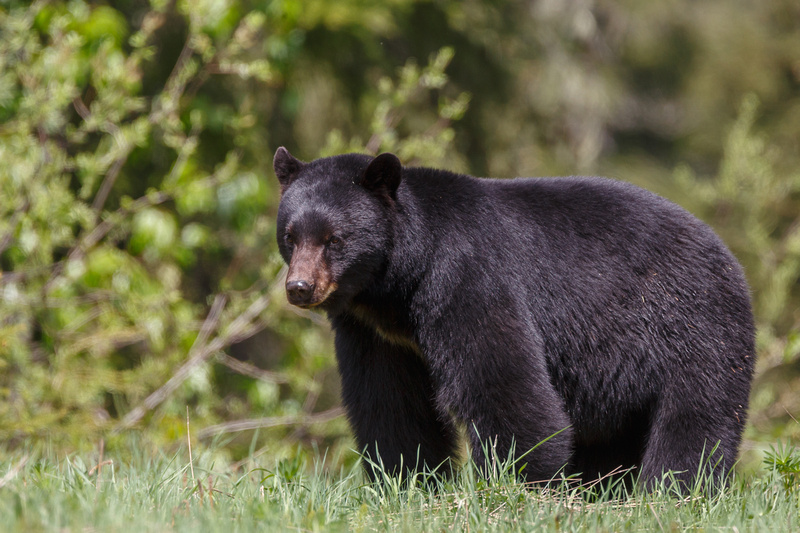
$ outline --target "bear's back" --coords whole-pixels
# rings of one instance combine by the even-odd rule
[[[677,379],[695,357],[708,358],[705,368],[728,364],[729,359],[719,353],[752,354],[753,330],[748,289],[741,267],[712,229],[681,207],[653,193],[627,183],[596,177],[489,179],[426,171],[418,176],[426,180],[419,187],[410,179],[410,190],[422,197],[420,203],[429,214],[427,223],[437,234],[438,245],[430,256],[434,265],[459,265],[452,284],[472,283],[468,291],[475,300],[502,301],[515,309],[504,310],[537,331],[553,381],[579,423],[608,419],[598,414],[604,410],[617,409],[621,418],[629,415],[619,399],[625,397],[635,406],[645,405],[664,385],[664,379]],[[588,390],[604,394],[580,397]],[[698,339],[715,346],[698,347]]]

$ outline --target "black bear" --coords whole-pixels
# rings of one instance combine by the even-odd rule
[[[276,230],[281,254],[289,266],[285,289],[291,305],[326,310],[332,325],[345,409],[360,448],[390,472],[447,464],[458,448],[456,422],[465,425],[474,459],[480,467],[487,467],[486,442],[503,458],[516,451],[527,481],[545,481],[562,472],[591,480],[620,468],[635,468],[643,483],[650,484],[669,470],[689,484],[700,470],[719,479],[734,464],[743,430],[754,363],[754,328],[748,289],[741,267],[713,231],[677,205],[633,185],[597,177],[482,179],[435,169],[402,167],[396,156],[347,154],[302,163],[281,146],[273,159],[281,191]]]

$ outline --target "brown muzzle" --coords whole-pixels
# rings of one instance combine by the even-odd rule
[[[324,247],[312,245],[299,245],[295,249],[290,262],[286,283],[286,292],[289,303],[304,308],[313,307],[323,303],[336,288],[336,284],[332,280],[331,273],[324,257]]]

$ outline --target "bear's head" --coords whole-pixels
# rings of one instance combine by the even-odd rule
[[[381,274],[390,252],[392,223],[402,171],[401,163],[394,154],[385,153],[375,157],[358,154],[349,154],[319,159],[306,163],[295,158],[281,146],[274,155],[274,171],[280,183],[281,197],[277,221],[277,238],[280,251],[289,268],[286,283],[286,292],[289,303],[304,308],[319,307],[334,315]]]

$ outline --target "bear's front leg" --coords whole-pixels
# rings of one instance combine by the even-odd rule
[[[548,482],[569,462],[573,449],[573,430],[562,399],[551,384],[539,344],[531,331],[527,330],[508,308],[495,307],[490,313],[464,312],[466,302],[460,306],[462,313],[444,313],[441,319],[422,329],[421,340],[435,380],[438,408],[451,412],[467,426],[473,460],[486,475],[494,468],[494,460],[514,459],[516,472],[529,482]],[[473,317],[474,323],[464,325],[463,316]]]
[[[365,470],[370,479],[380,479],[380,466],[391,475],[406,474],[419,469],[433,469],[440,467],[440,472],[449,473],[451,466],[449,462],[457,447],[457,433],[449,416],[438,412],[433,404],[434,391],[428,367],[418,353],[410,347],[391,343],[382,338],[376,331],[348,315],[341,315],[332,320],[335,336],[335,346],[342,386],[342,399],[359,447],[365,454]]]

